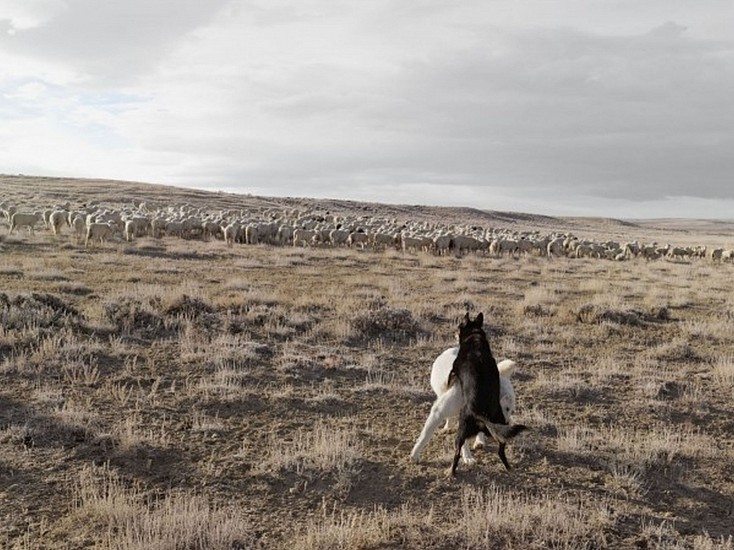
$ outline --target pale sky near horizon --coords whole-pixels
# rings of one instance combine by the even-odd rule
[[[0,0],[0,173],[123,179],[260,195],[322,197],[413,204],[455,205],[556,215],[584,215],[628,218],[677,217],[734,219],[734,3],[729,0],[525,0],[340,0]]]

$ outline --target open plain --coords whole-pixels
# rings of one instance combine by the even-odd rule
[[[66,226],[56,235],[39,223],[32,236],[24,227],[11,234],[5,219],[0,240],[0,547],[21,549],[452,548],[603,548],[734,549],[734,265],[704,257],[612,260],[533,255],[445,254],[400,249],[227,243],[219,237],[140,236],[128,242],[120,236],[85,247]],[[0,176],[0,200],[30,209],[68,203],[75,209],[94,202],[111,208],[145,202],[147,210],[185,204],[206,209],[309,209],[330,215],[368,216],[574,234],[581,237],[734,248],[733,224],[674,220],[629,221],[549,217],[460,209],[253,197],[133,183]],[[428,378],[433,358],[455,343],[456,326],[465,312],[482,313],[495,358],[516,360],[517,421],[531,427],[507,447],[512,472],[505,472],[493,447],[475,452],[475,466],[460,464],[455,480],[444,475],[452,455],[453,431],[435,434],[417,465],[408,456],[434,400]]]

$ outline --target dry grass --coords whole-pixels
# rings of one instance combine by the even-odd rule
[[[143,238],[131,244],[116,242],[85,250],[39,230],[33,239],[25,234],[3,240],[0,273],[0,369],[4,382],[0,400],[0,547],[25,549],[136,548],[608,548],[731,549],[734,388],[734,305],[729,286],[731,266],[704,262],[614,262],[535,258],[444,257],[371,251],[234,246],[212,241]],[[436,433],[417,466],[407,459],[433,401],[429,380],[430,365],[438,354],[455,343],[456,324],[466,311],[483,311],[494,356],[516,360],[517,420],[532,427],[507,449],[514,471],[505,473],[492,445],[454,480],[444,479],[454,435]],[[273,205],[263,199],[193,192],[180,200],[201,205],[216,199],[223,209]],[[98,195],[127,202],[142,189],[131,184],[110,190],[100,184]],[[70,184],[53,195],[89,199],[81,184]],[[170,191],[152,189],[148,201],[171,204]],[[6,197],[30,199],[9,183]],[[646,229],[660,243],[677,237]],[[589,220],[588,230],[598,236],[604,227]]]
[[[230,550],[234,548],[245,548],[252,544],[252,526],[235,508],[215,506],[205,497],[192,493],[172,492],[165,497],[151,502],[138,486],[128,487],[116,472],[107,467],[85,467],[81,472],[75,485],[74,504],[70,519],[78,525],[83,533],[92,527],[107,533],[96,547],[101,549],[118,550],[162,550],[178,548],[191,548],[221,550]],[[75,537],[81,544],[83,540],[76,532]]]

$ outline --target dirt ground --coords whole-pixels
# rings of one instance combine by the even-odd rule
[[[140,239],[86,248],[46,230],[7,236],[7,226],[0,229],[0,547],[17,549],[136,548],[664,548],[709,549],[734,547],[734,308],[731,266],[704,259],[612,262],[598,259],[492,258],[478,253],[458,258],[388,251],[236,245],[228,248],[222,240]],[[428,380],[433,359],[455,343],[456,327],[465,312],[482,313],[495,358],[516,360],[517,421],[531,427],[507,447],[513,470],[506,473],[493,447],[476,451],[476,465],[460,465],[455,479],[446,478],[455,430],[435,434],[418,464],[408,458],[434,399]],[[62,199],[220,204],[224,207],[297,204],[398,216],[483,219],[478,211],[250,197],[108,182],[1,178],[6,198],[50,205]],[[728,225],[701,223],[549,218],[493,213],[492,223],[586,234],[723,245],[734,239]]]

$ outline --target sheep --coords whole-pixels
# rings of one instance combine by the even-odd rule
[[[101,243],[113,236],[115,229],[115,225],[109,221],[105,223],[93,223],[88,225],[86,233],[85,247],[89,246],[90,242],[98,241]]]
[[[125,237],[127,241],[132,241],[134,238],[145,234],[151,226],[150,222],[151,221],[144,217],[134,217],[125,221],[124,230]]]
[[[396,236],[388,233],[380,232],[372,235],[371,239],[374,249],[384,249],[396,246]]]
[[[514,256],[518,251],[518,241],[511,239],[501,239],[497,242],[496,249],[496,254],[500,256],[504,255],[506,253],[509,255]]]
[[[349,236],[349,232],[339,229],[332,229],[329,234],[329,240],[332,244],[332,246],[344,246],[347,242]]]
[[[667,257],[672,259],[679,258],[683,258],[688,256],[688,252],[685,248],[679,247],[671,247],[667,254]]]
[[[294,228],[288,225],[282,224],[284,225],[280,225],[276,233],[275,242],[281,245],[290,245],[292,242],[294,232]]]
[[[534,248],[534,244],[533,241],[523,238],[517,242],[517,250],[518,254],[523,255],[527,255],[531,253]]]
[[[258,224],[250,223],[245,228],[245,240],[246,244],[259,244],[259,228]]]
[[[0,203],[0,214],[4,217],[10,222],[12,216],[17,210],[15,206],[11,205],[6,201],[2,202],[4,203]]]
[[[172,220],[165,223],[164,230],[166,235],[182,237],[184,236],[185,227],[183,222],[178,220]]]
[[[316,234],[315,230],[309,229],[301,229],[299,228],[294,231],[292,239],[293,241],[293,247],[302,246],[307,246],[311,245]]]
[[[240,231],[240,225],[236,223],[231,223],[222,229],[226,245],[232,247]]]
[[[204,238],[209,238],[213,236],[216,238],[221,232],[221,228],[220,224],[215,221],[211,220],[204,220],[201,225],[202,231]]]
[[[80,244],[83,238],[86,227],[85,218],[81,215],[76,215],[73,219],[71,223],[71,227],[76,237],[77,244]]]
[[[10,219],[10,225],[9,234],[12,234],[13,230],[20,227],[27,226],[31,235],[34,235],[34,225],[42,220],[42,214],[36,212],[32,213],[14,212]]]
[[[624,243],[623,247],[623,251],[625,255],[629,258],[630,257],[635,257],[639,255],[641,250],[640,244],[634,241]]]
[[[459,255],[465,252],[470,252],[480,250],[482,247],[482,243],[473,237],[464,235],[457,235],[452,240],[450,247]]]
[[[350,248],[354,245],[359,245],[363,249],[367,245],[369,241],[369,237],[366,233],[358,232],[351,232],[348,237],[347,244]]]
[[[449,385],[449,375],[459,352],[459,347],[452,347],[441,353],[432,364],[430,383],[437,397],[422,431],[411,452],[410,457],[416,463],[433,434],[442,422],[446,421],[441,431],[448,430],[452,418],[458,415],[462,407],[463,399],[460,388],[457,384]],[[510,377],[516,370],[517,365],[514,361],[507,359],[497,363],[500,379],[500,403],[505,420],[509,423],[516,410],[516,399],[514,389]],[[475,463],[467,441],[462,447],[462,459],[465,464],[470,465]],[[480,432],[475,441],[474,448],[486,446],[486,436]]]
[[[42,219],[46,228],[50,228],[50,217],[54,210],[52,209],[44,209],[41,213],[42,215]]]
[[[68,223],[68,212],[65,210],[55,210],[50,214],[49,219],[49,224],[52,230],[54,235],[60,235],[61,227],[66,223]]]
[[[453,241],[453,236],[449,234],[439,235],[433,239],[433,247],[435,254],[439,255],[439,256],[448,254]]]
[[[421,249],[424,243],[422,239],[417,237],[409,236],[402,236],[401,240],[403,253],[410,251],[417,251]]]
[[[160,216],[152,219],[151,222],[151,233],[154,238],[159,238],[163,235],[165,231],[165,227],[168,221],[165,217]]]
[[[564,238],[560,237],[550,241],[547,245],[546,250],[547,256],[549,259],[558,256],[565,256],[564,242]]]

